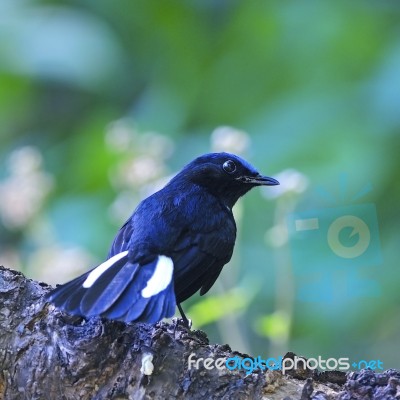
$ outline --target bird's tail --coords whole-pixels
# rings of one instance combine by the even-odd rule
[[[154,323],[164,318],[172,317],[175,312],[176,303],[173,285],[173,264],[171,259],[165,256],[159,256],[144,265],[130,262],[127,250],[112,257],[92,270],[65,284],[61,285],[46,295],[46,299],[60,309],[70,314],[86,317],[98,316],[110,319],[128,322],[136,321]]]

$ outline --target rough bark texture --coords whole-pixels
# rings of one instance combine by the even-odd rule
[[[187,359],[191,353],[196,353],[195,358],[245,356],[231,350],[228,345],[210,345],[205,334],[200,331],[190,331],[181,325],[161,323],[152,326],[145,324],[125,324],[93,318],[89,320],[68,316],[43,303],[42,297],[51,288],[47,285],[27,279],[20,273],[0,267],[0,399],[187,399],[338,399],[342,400],[359,399],[400,399],[400,374],[393,370],[380,374],[375,374],[371,371],[363,371],[345,376],[339,373],[318,373],[314,371],[292,371],[290,375],[282,375],[280,371],[257,371],[248,375],[242,370],[216,369],[188,369]],[[150,375],[143,374],[145,368],[149,374],[153,365],[154,369]]]

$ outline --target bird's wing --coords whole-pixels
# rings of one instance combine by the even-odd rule
[[[121,253],[125,251],[129,250],[129,242],[131,238],[133,231],[133,226],[130,217],[120,229],[115,237],[109,252],[108,257],[110,258],[117,254]]]
[[[131,260],[128,250],[115,255],[95,268],[79,277],[63,285],[59,286],[47,295],[46,299],[69,314],[87,317],[98,316],[126,322],[139,321],[154,323],[165,317],[174,316],[176,304],[172,278],[173,270],[172,260],[167,257],[156,257],[142,265]]]
[[[230,236],[223,235],[218,231],[204,234],[189,235],[185,232],[180,243],[176,246],[176,250],[173,254],[174,266],[174,283],[177,302],[179,303],[185,300],[201,289],[200,295],[205,294],[212,286],[219,275],[223,267],[230,259],[232,255],[234,242]]]

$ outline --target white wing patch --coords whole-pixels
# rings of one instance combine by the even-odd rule
[[[147,282],[146,286],[141,292],[142,297],[148,298],[157,294],[166,289],[171,281],[173,272],[173,262],[171,258],[161,255],[158,258],[157,264],[153,274]]]
[[[115,255],[103,263],[101,264],[92,271],[90,273],[84,282],[82,286],[85,288],[90,288],[101,275],[118,261],[122,258],[128,254],[128,250],[123,252]]]

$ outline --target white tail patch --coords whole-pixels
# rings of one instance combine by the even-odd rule
[[[101,264],[92,271],[90,273],[84,282],[82,286],[85,288],[90,288],[101,275],[118,261],[122,258],[126,256],[128,254],[128,250],[123,252],[115,255],[103,263]]]
[[[161,255],[160,255],[157,262],[156,267],[152,276],[147,282],[146,286],[141,292],[142,297],[148,298],[157,294],[166,289],[171,281],[173,272],[173,262],[171,258]]]

